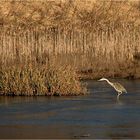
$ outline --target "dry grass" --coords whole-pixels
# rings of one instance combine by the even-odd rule
[[[3,95],[28,95],[26,96],[45,95],[51,96],[55,95],[60,96],[64,95],[65,96],[86,94],[86,89],[84,85],[80,82],[76,74],[74,69],[73,69],[69,66],[64,67],[62,66],[50,65],[48,68],[46,65],[38,66],[36,67],[32,65],[28,65],[22,66],[20,64],[8,67],[3,67],[0,71],[0,94]]]
[[[79,1],[68,0],[64,2],[52,1],[17,1],[11,0],[13,1],[0,2],[0,49],[0,61],[1,67],[0,88],[1,94],[20,95],[77,95],[85,93],[83,87],[77,78],[77,74],[75,68],[82,78],[96,78],[104,76],[107,77],[129,77],[140,78],[140,65],[137,59],[136,61],[134,56],[140,52],[140,24],[139,3],[132,4],[127,1],[122,1],[118,2],[114,1],[105,1],[93,2],[89,8],[85,7],[85,2]]]
[[[19,35],[15,33],[11,30],[6,31],[5,28],[1,28],[2,34],[1,32],[0,64],[11,65],[15,63],[20,63],[27,64],[32,61],[33,65],[41,64],[47,64],[49,58],[53,62],[57,63],[60,65],[69,65],[75,68],[80,72],[81,71],[84,76],[84,78],[87,73],[89,78],[97,78],[102,76],[109,77],[130,77],[139,78],[140,76],[139,68],[140,66],[138,62],[134,61],[136,54],[140,52],[140,28],[136,27],[132,24],[122,24],[116,29],[115,25],[110,26],[112,27],[107,27],[103,30],[80,30],[62,30],[58,28],[47,29],[46,27],[43,31],[39,31],[37,27],[33,28],[29,28],[27,32],[25,31]],[[134,66],[136,70],[134,70]]]
[[[139,10],[140,10],[139,6],[139,2],[121,1],[114,1],[110,0],[106,1],[100,1],[86,0],[82,1],[78,0],[50,0],[40,1],[36,0],[32,1],[28,0],[23,1],[9,0],[7,1],[1,1],[0,4],[0,25],[5,26],[8,28],[13,28],[17,30],[24,29],[28,29],[29,27],[38,26],[41,28],[46,27],[55,27],[57,26],[62,28],[64,27],[68,29],[68,28],[72,28],[74,26],[77,28],[99,28],[99,29],[109,25],[111,23],[113,23],[117,25],[124,23],[133,23],[136,25],[140,25],[140,20]]]

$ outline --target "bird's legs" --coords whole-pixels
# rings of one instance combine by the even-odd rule
[[[122,94],[118,92],[117,99],[118,100],[119,100],[119,96]]]
[[[117,95],[117,100],[119,100],[119,98],[120,94]]]

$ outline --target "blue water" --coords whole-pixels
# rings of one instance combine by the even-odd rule
[[[120,100],[118,102],[116,98],[117,95],[113,88],[104,82],[100,82],[89,80],[87,83],[89,94],[85,96],[61,97],[6,97],[0,96],[0,138],[55,138],[53,139],[60,138],[58,139],[67,138],[78,138],[82,139],[93,138],[97,139],[108,138],[108,139],[115,138],[136,139],[134,138],[140,139],[140,80],[116,80],[124,85],[128,92],[128,94],[124,94],[120,96]]]

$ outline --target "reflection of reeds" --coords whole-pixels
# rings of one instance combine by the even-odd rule
[[[0,94],[5,95],[29,95],[27,96],[34,95],[50,95],[48,96],[56,95],[60,96],[63,95],[77,95],[86,94],[86,90],[84,85],[82,85],[78,79],[74,69],[73,69],[69,66],[64,66],[66,67],[61,66],[51,65],[48,68],[46,65],[36,66],[36,67],[31,64],[29,65],[25,65],[23,66],[18,64],[13,66],[7,67],[3,67],[0,71]]]

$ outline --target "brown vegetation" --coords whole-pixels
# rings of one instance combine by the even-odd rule
[[[30,0],[18,1],[14,0],[10,0],[8,1],[1,1],[0,4],[0,24],[1,26],[5,26],[8,28],[12,28],[12,27],[17,30],[21,28],[27,29],[30,27],[37,26],[41,28],[46,27],[61,27],[70,28],[74,26],[77,28],[92,28],[96,29],[98,28],[102,28],[109,25],[109,24],[113,23],[116,25],[118,25],[122,23],[133,23],[136,25],[140,25],[139,2],[119,1],[114,1],[110,0],[106,1],[88,0],[82,0],[84,1],[78,0],[47,0],[43,1],[33,0],[35,1]]]
[[[1,52],[0,58],[0,62],[3,66],[3,64],[10,65],[15,63],[20,63],[25,64],[31,61],[36,65],[36,63],[43,64],[47,63],[48,57],[52,61],[60,65],[69,65],[77,69],[80,74],[81,72],[83,78],[97,78],[102,76],[111,77],[130,77],[139,78],[140,76],[139,70],[140,66],[138,62],[139,61],[135,61],[136,54],[140,51],[140,38],[139,40],[140,32],[140,28],[138,28],[133,25],[127,25],[123,24],[117,29],[112,25],[111,27],[107,27],[103,30],[88,31],[84,30],[70,30],[68,31],[57,28],[46,29],[41,31],[36,27],[29,28],[28,31],[18,34],[14,33],[14,31],[8,30],[8,32],[3,28],[0,30],[2,31],[1,36],[1,43],[0,54]]]
[[[86,90],[85,85],[81,84],[76,74],[74,69],[73,69],[69,66],[59,66],[52,64],[48,67],[45,65],[39,65],[35,67],[34,65],[30,64],[22,66],[18,64],[13,66],[7,67],[2,67],[0,71],[0,95],[21,95],[21,96],[25,95],[29,96],[34,95],[46,95],[50,96],[54,95],[59,96],[66,95],[64,96],[75,95],[79,95],[86,94]]]
[[[0,1],[0,49],[1,79],[1,92],[7,94],[9,93],[13,94],[15,90],[17,94],[30,94],[30,95],[51,93],[53,95],[56,93],[61,95],[70,93],[81,93],[82,89],[79,82],[77,80],[75,73],[75,69],[79,77],[84,78],[98,78],[102,76],[111,77],[127,77],[140,78],[140,67],[138,54],[140,51],[140,13],[139,2],[121,1],[97,1],[87,0],[83,1],[77,0],[67,0],[53,1],[49,0],[43,1],[21,1],[9,0],[9,1]],[[51,78],[47,75],[50,73],[55,73],[53,79],[55,80],[51,84],[51,92],[45,84],[46,84],[44,80]],[[19,73],[25,73],[25,81],[21,78]],[[36,83],[37,91],[30,82]],[[14,83],[12,79],[14,73],[18,80],[14,79]],[[29,77],[31,70],[33,73],[32,78]],[[54,64],[58,67],[49,67]],[[19,87],[16,85],[20,85],[20,81],[23,81]],[[24,81],[27,88],[24,88]],[[64,69],[69,65],[70,68]],[[8,75],[7,80],[5,77]],[[40,80],[40,74],[42,78]],[[66,78],[69,81],[65,81]],[[62,75],[64,75],[64,80]]]

